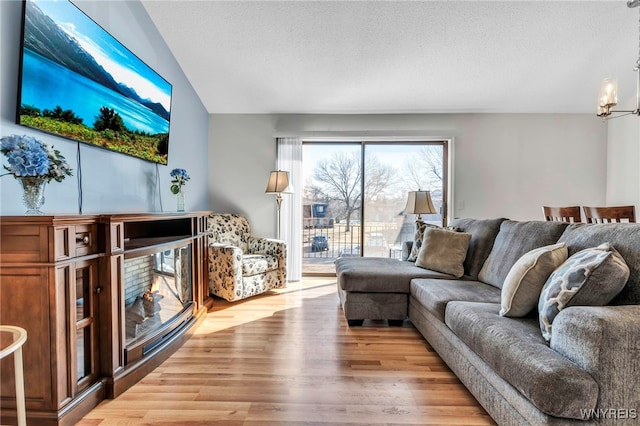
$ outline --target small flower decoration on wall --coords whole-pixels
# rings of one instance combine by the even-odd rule
[[[12,175],[17,179],[30,177],[43,179],[47,182],[53,180],[60,182],[67,176],[72,176],[72,169],[66,161],[64,156],[60,152],[31,136],[23,135],[24,136],[13,135],[0,138],[0,152],[7,157],[8,166],[4,164],[3,168],[9,172],[4,175]]]
[[[170,189],[173,194],[177,194],[181,192],[182,188],[190,178],[186,170],[179,168],[175,168],[170,172],[170,176],[173,178],[171,182],[172,184]]]

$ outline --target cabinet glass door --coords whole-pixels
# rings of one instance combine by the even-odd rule
[[[92,383],[94,378],[97,374],[98,359],[97,313],[97,299],[96,295],[97,281],[97,271],[95,261],[77,263],[75,270],[75,340],[76,344],[75,369],[77,388],[80,390]]]

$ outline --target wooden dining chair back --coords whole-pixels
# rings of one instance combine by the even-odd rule
[[[581,217],[580,206],[560,207],[553,207],[543,206],[543,210],[544,216],[546,221],[554,221],[576,223],[581,223]]]
[[[635,206],[631,205],[629,206],[596,207],[583,206],[586,220],[587,223],[610,223],[625,222],[634,223],[636,222],[635,213]]]

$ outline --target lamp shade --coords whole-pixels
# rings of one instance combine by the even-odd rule
[[[289,173],[286,171],[271,171],[265,192],[266,193],[292,193],[293,189],[289,182]]]
[[[432,201],[429,191],[419,191],[408,191],[408,197],[407,202],[404,213],[407,214],[432,214],[437,213]]]

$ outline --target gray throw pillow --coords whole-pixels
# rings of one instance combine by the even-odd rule
[[[500,315],[510,317],[521,317],[526,315],[536,307],[543,287],[553,271],[566,261],[568,254],[565,242],[538,248],[525,253],[512,267],[506,277],[501,292],[501,306]]]
[[[629,268],[620,254],[608,242],[593,248],[585,249],[574,254],[551,274],[541,293],[538,305],[540,327],[545,340],[550,341],[552,334],[552,322],[562,309],[572,306],[603,306],[608,304],[624,287],[629,277]]]
[[[464,268],[463,263],[466,257],[471,234],[435,228],[426,228],[424,234],[422,245],[415,263],[416,266],[451,275],[457,278],[464,276]]]

